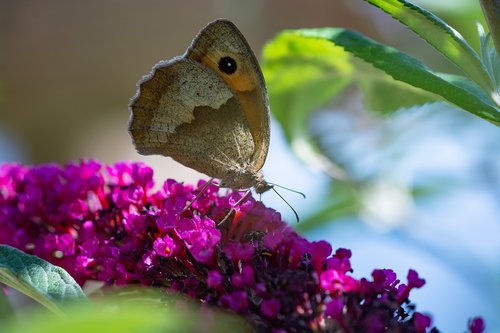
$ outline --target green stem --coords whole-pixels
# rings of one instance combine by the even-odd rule
[[[500,54],[500,0],[479,0],[489,28],[494,44],[498,54]]]

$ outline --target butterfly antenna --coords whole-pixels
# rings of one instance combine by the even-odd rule
[[[269,183],[268,181],[268,184],[273,186],[274,187],[278,187],[289,191],[300,195],[305,199],[306,197],[307,196],[303,193],[299,191],[288,188],[274,183]],[[276,191],[275,192],[279,195]]]
[[[294,208],[289,204],[279,192],[278,193],[274,187],[270,188],[288,205],[293,212],[295,216],[297,224],[299,222],[299,218],[298,214]],[[290,191],[294,192],[299,193],[303,195],[305,199],[305,195],[304,195],[300,192],[299,192],[292,190]],[[282,186],[277,186],[280,187]]]

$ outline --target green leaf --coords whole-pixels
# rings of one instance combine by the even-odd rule
[[[396,80],[363,61],[354,58],[352,62],[356,64],[357,74],[356,83],[363,93],[363,99],[365,107],[369,110],[384,114],[390,114],[402,108],[408,108],[417,105],[421,105],[439,100],[437,96],[424,90],[420,89]]]
[[[493,39],[494,45],[498,53],[500,53],[500,5],[499,1],[495,0],[479,0],[490,31]]]
[[[337,179],[346,179],[345,172],[338,165],[320,155],[309,130],[309,121],[312,113],[325,106],[350,87],[355,86],[363,90],[365,105],[371,110],[382,113],[393,112],[401,108],[433,101],[437,98],[428,92],[394,80],[390,76],[355,58],[327,39],[311,38],[296,31],[285,31],[273,39],[263,50],[262,68],[266,79],[272,112],[280,123],[293,150],[299,157]]]
[[[366,110],[384,113],[394,112],[402,108],[440,100],[446,100],[474,114],[495,124],[500,126],[500,111],[493,100],[477,84],[463,76],[444,74],[435,72],[416,59],[393,48],[383,45],[352,31],[338,28],[325,28],[321,29],[305,29],[283,32],[266,45],[263,52],[262,67],[267,84],[272,112],[281,125],[294,153],[309,164],[318,168],[338,180],[334,185],[334,192],[344,187],[342,183],[354,190],[361,185],[362,179],[358,179],[341,160],[336,160],[333,154],[326,154],[324,147],[320,147],[319,133],[310,127],[310,121],[314,113],[324,108],[333,109],[330,104],[334,104],[334,110],[352,106],[339,104],[339,99],[351,92],[353,86],[362,92]],[[355,191],[353,195],[342,199],[342,193],[334,193],[325,200],[326,206],[317,214],[307,219],[312,225],[338,216],[340,211],[342,216],[356,213],[359,202]],[[309,228],[308,223],[303,223],[299,228]]]
[[[348,88],[355,86],[363,92],[366,109],[383,113],[393,112],[401,108],[439,100],[443,98],[495,124],[500,124],[500,111],[493,101],[473,82],[463,77],[436,73],[416,59],[390,47],[383,45],[354,32],[344,29],[324,28],[286,31],[278,35],[264,48],[262,66],[267,83],[272,113],[281,125],[293,151],[300,158],[336,179],[348,179],[345,170],[333,161],[322,154],[310,132],[309,121],[313,113],[333,102]]]
[[[416,59],[391,47],[386,46],[357,33],[345,29],[329,28],[322,29],[309,29],[299,30],[298,33],[311,38],[330,41],[336,45],[341,46],[347,51],[389,74],[393,78],[435,94],[471,113],[500,126],[500,110],[492,99],[478,86],[473,81],[461,76],[436,73]]]
[[[16,289],[39,302],[54,312],[60,314],[64,312],[64,308],[69,302],[77,300],[87,300],[81,288],[65,270],[57,266],[51,264],[35,256],[29,255],[12,247],[4,245],[0,245],[0,282],[1,282]]]
[[[267,44],[263,52],[263,69],[267,84],[274,116],[282,123],[285,133],[288,137],[306,135],[304,125],[308,119],[310,110],[320,107],[341,91],[351,82],[353,67],[348,60],[348,55],[340,48],[328,42],[303,38],[293,33],[284,33],[277,36],[272,42]]]
[[[478,55],[473,49],[465,40],[460,33],[433,14],[418,6],[403,0],[364,0],[381,9],[406,26],[425,40],[444,56],[458,67],[472,80],[486,91],[491,91],[492,85],[484,67]]]
[[[68,307],[66,316],[56,316],[52,314],[36,312],[28,314],[30,320],[9,323],[3,327],[5,333],[22,333],[26,332],[49,333],[64,333],[68,332],[75,333],[119,333],[124,332],[129,333],[210,332],[218,332],[222,333],[250,331],[247,324],[240,317],[223,314],[200,306],[184,298],[168,296],[156,290],[147,289],[143,292],[139,291],[118,297],[107,295],[102,299],[92,302],[92,306],[84,306],[77,304]]]
[[[494,46],[491,45],[491,33],[486,34],[481,24],[477,23],[477,27],[480,43],[480,51],[481,59],[493,85],[496,96],[500,96],[500,59],[496,50]],[[500,102],[497,101],[497,104],[500,104]]]
[[[264,47],[262,66],[268,88],[271,108],[273,114],[281,124],[285,135],[295,153],[303,159],[315,164],[319,168],[334,175],[339,170],[327,160],[321,159],[310,136],[307,126],[311,112],[324,105],[348,86],[352,82],[354,68],[349,61],[349,55],[340,48],[327,41],[315,40],[302,37],[292,32],[283,32]]]

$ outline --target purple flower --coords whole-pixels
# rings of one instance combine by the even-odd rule
[[[470,333],[481,333],[485,331],[486,325],[484,321],[481,317],[475,317],[468,321],[468,328]]]
[[[326,290],[335,295],[343,294],[343,292],[352,290],[356,289],[357,285],[356,281],[352,277],[348,276],[343,273],[339,271],[333,270],[328,270],[321,273],[320,277],[320,281],[322,289]]]
[[[100,280],[109,285],[141,284],[180,292],[209,305],[227,309],[246,317],[257,332],[430,332],[431,318],[416,311],[408,299],[412,290],[423,286],[425,282],[413,269],[409,271],[406,284],[401,283],[392,269],[374,270],[370,279],[355,279],[351,274],[350,249],[338,249],[332,254],[332,246],[324,241],[310,242],[299,235],[283,222],[279,214],[251,197],[234,207],[243,194],[237,192],[221,195],[217,186],[211,184],[201,193],[206,181],[200,181],[196,187],[168,179],[159,190],[154,191],[153,170],[142,163],[123,162],[103,167],[98,161],[82,161],[64,166],[48,165],[29,167],[16,164],[0,164],[0,243],[13,246],[63,267],[82,285],[89,280]],[[469,332],[476,333],[484,331],[484,320],[475,318],[468,323]],[[235,212],[226,222],[219,224],[233,208]]]
[[[248,310],[249,305],[247,293],[244,291],[235,291],[231,293],[224,295],[220,298],[219,303],[222,307],[231,309],[235,312],[243,312]]]
[[[236,263],[240,261],[248,262],[254,254],[255,250],[254,246],[250,243],[241,243],[232,241],[226,244],[225,251],[227,257],[232,260]]]
[[[240,271],[235,272],[231,277],[231,282],[233,286],[240,289],[244,289],[246,287],[252,287],[254,283],[254,272],[252,267],[248,265],[243,265],[243,266]]]
[[[326,304],[325,315],[327,317],[334,319],[339,323],[340,323],[344,320],[342,319],[343,313],[344,303],[341,298],[335,298]]]
[[[176,247],[174,241],[170,236],[166,235],[164,237],[158,238],[153,242],[153,247],[156,253],[161,256],[164,257],[168,257],[172,256]]]
[[[425,283],[425,280],[420,278],[415,270],[409,270],[407,277],[408,281],[408,285],[401,285],[399,288],[397,297],[399,302],[402,302],[409,298],[410,291],[414,288],[418,288],[422,287]]]
[[[317,242],[313,242],[310,244],[311,264],[318,273],[322,271],[327,258],[331,255],[332,251],[332,247],[328,242],[324,241]]]
[[[213,271],[209,271],[207,275],[207,286],[211,288],[214,288],[220,286],[223,280],[223,275],[219,272],[215,270]]]
[[[263,301],[260,306],[260,311],[262,315],[268,318],[275,318],[278,314],[280,310],[281,306],[280,300],[276,299],[269,299]]]
[[[413,318],[414,316],[415,328],[415,332],[418,333],[425,333],[427,330],[431,325],[431,319],[430,317],[417,312],[415,312]]]

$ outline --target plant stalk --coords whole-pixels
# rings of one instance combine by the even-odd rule
[[[500,54],[500,0],[479,0],[489,28],[494,44],[498,54]]]

